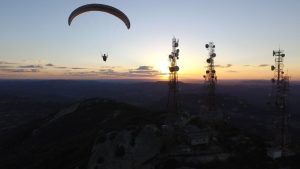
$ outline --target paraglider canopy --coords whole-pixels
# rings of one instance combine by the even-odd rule
[[[74,10],[70,15],[68,20],[68,24],[71,25],[72,22],[75,17],[83,13],[93,11],[97,11],[104,12],[108,13],[117,17],[124,22],[124,23],[129,30],[130,28],[130,22],[128,18],[123,12],[118,9],[111,6],[106,5],[102,4],[86,4],[88,5],[84,5]]]

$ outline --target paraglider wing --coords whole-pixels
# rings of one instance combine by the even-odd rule
[[[86,4],[88,5],[84,5],[74,10],[70,15],[68,20],[68,24],[71,25],[73,19],[77,16],[83,13],[93,11],[99,11],[108,13],[113,15],[117,17],[122,20],[129,30],[130,28],[130,22],[128,18],[123,12],[118,9],[111,6],[106,5],[102,4]]]

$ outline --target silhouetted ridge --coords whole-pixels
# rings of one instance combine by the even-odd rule
[[[1,154],[1,158],[0,168],[10,169],[11,168],[29,168],[34,169],[47,168],[51,169],[56,168],[64,169],[65,168],[74,168],[77,166],[85,166],[90,156],[91,149],[96,139],[97,133],[102,129],[108,130],[126,128],[126,126],[139,125],[152,121],[150,113],[140,108],[124,103],[122,103],[107,99],[94,98],[81,101],[72,105],[67,108],[62,110],[38,128],[32,131],[31,136],[22,141],[22,144],[18,145],[6,154]]]

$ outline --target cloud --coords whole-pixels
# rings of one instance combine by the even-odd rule
[[[138,68],[134,69],[129,69],[127,73],[124,74],[124,76],[133,77],[153,77],[161,75],[165,75],[167,73],[163,73],[157,70],[156,70],[151,66],[139,66]]]
[[[105,69],[104,68],[100,69],[97,71],[90,71],[72,72],[66,72],[65,75],[72,76],[82,76],[83,78],[89,76],[96,76],[112,78],[131,78],[136,77],[140,78],[147,77],[154,77],[160,75],[162,75],[162,73],[158,71],[153,69],[153,67],[149,66],[139,66],[138,68],[134,69],[130,69],[127,71],[123,72],[119,72],[109,68]]]
[[[102,73],[107,74],[114,73],[116,72],[112,69],[100,69],[99,72]],[[92,70],[92,72],[93,72],[93,71]]]
[[[0,71],[4,72],[17,73],[25,73],[29,72],[33,73],[40,72],[40,69],[43,69],[43,66],[39,65],[26,65],[16,66],[0,65]],[[13,64],[15,63],[1,62],[1,64]]]
[[[140,66],[136,69],[129,69],[128,73],[131,74],[138,74],[146,76],[153,76],[162,75],[162,73],[160,71],[156,70],[154,70],[152,66]]]
[[[225,72],[232,73],[237,73],[238,71],[233,70],[229,70]]]
[[[0,69],[2,69],[13,68],[13,66],[0,65]]]
[[[120,66],[101,66],[102,69],[111,69],[120,68]]]
[[[70,69],[77,70],[86,69],[88,68],[81,68],[75,67]]]
[[[156,70],[152,70],[142,71],[134,69],[135,70],[129,70],[129,73],[144,74],[162,74],[160,72]]]
[[[146,70],[144,71],[151,70],[154,68],[151,66],[140,66],[135,70],[141,70],[143,71]]]
[[[231,64],[226,64],[228,65],[223,66],[225,65],[215,65],[215,67],[224,68],[228,68],[234,66]]]
[[[54,65],[50,63],[49,63],[44,66],[53,67]]]
[[[32,72],[33,73],[40,72],[40,70],[38,69],[0,69],[0,71],[5,72],[21,73],[25,73]]]
[[[34,72],[32,73],[40,72],[40,70],[38,69],[16,69],[13,71],[11,72]]]
[[[270,65],[268,64],[264,64],[254,65],[250,65],[248,64],[243,66],[248,67],[268,67]]]
[[[19,66],[19,68],[28,68],[37,69],[41,69],[44,67],[40,65],[25,65],[23,66]]]
[[[53,68],[62,69],[66,69],[68,67],[55,67]]]
[[[75,76],[94,76],[98,74],[94,72],[67,72],[63,74],[66,74],[64,75]]]
[[[98,71],[90,71],[74,72],[66,72],[65,75],[76,76],[97,76],[101,75],[113,77],[119,77],[123,74],[120,72],[115,72],[114,70],[110,69],[101,69]]]
[[[4,61],[0,61],[0,65],[3,64],[14,64],[16,63],[12,63]]]
[[[270,65],[268,64],[262,64],[258,65],[258,67],[268,67]]]

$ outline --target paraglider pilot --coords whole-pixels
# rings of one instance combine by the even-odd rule
[[[108,57],[108,54],[104,54],[103,56],[102,54],[103,61],[105,61],[105,63]]]

